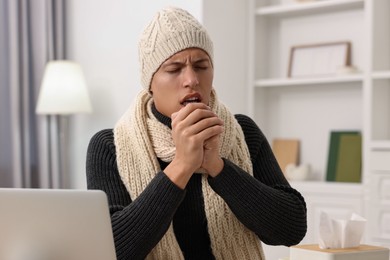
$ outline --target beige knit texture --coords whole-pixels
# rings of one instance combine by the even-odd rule
[[[205,51],[209,56],[212,62],[213,58],[213,44],[207,32],[201,24],[189,13],[182,9],[174,7],[168,7],[158,12],[144,30],[140,38],[139,45],[139,53],[141,80],[144,89],[149,90],[152,77],[161,65],[164,62],[173,55],[183,50],[193,47],[199,48]]]
[[[118,169],[122,180],[133,199],[137,198],[149,183],[161,169],[158,162],[157,157],[170,162],[173,158],[175,151],[170,129],[155,118],[151,110],[153,100],[148,91],[144,90],[137,96],[136,101],[120,119],[114,129],[114,139],[116,147]],[[222,259],[226,260],[265,259],[260,241],[256,235],[242,224],[235,216],[221,197],[212,190],[207,181],[207,175],[203,174],[202,179],[202,188],[212,250],[217,260]],[[222,103],[218,102],[213,89],[210,102],[210,107],[224,122],[224,131],[221,135],[220,155],[230,160],[252,175],[252,166],[249,153],[242,130],[234,117]],[[184,259],[176,238],[171,224],[167,232],[146,259]]]

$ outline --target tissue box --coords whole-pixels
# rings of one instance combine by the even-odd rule
[[[290,247],[290,260],[349,260],[389,260],[389,248],[367,245],[361,245],[357,247],[353,248],[327,249],[320,249],[317,244],[313,244],[309,245],[302,245],[294,246]]]

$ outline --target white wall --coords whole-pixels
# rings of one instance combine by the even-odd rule
[[[128,107],[140,89],[137,47],[139,37],[143,29],[157,11],[164,6],[173,5],[186,9],[201,21],[205,23],[215,44],[215,85],[221,99],[235,112],[246,113],[246,81],[245,64],[246,50],[242,22],[238,23],[233,21],[237,18],[243,18],[244,13],[239,10],[246,10],[245,1],[239,7],[234,5],[234,0],[225,1],[219,0],[214,2],[198,0],[194,1],[167,0],[161,1],[146,0],[142,1],[118,0],[114,2],[109,0],[68,0],[67,5],[68,10],[67,31],[67,58],[80,63],[84,70],[90,93],[94,113],[86,115],[76,115],[71,118],[70,125],[71,130],[69,147],[70,153],[70,176],[72,188],[85,188],[85,162],[88,143],[93,134],[104,128],[111,128]],[[242,33],[234,31],[239,29]]]
[[[214,86],[221,101],[228,106],[233,113],[239,113],[248,114],[248,81],[248,40],[248,1],[242,0],[215,0],[209,1],[205,0],[203,4],[203,22],[213,40],[214,45],[215,67],[215,71]]]

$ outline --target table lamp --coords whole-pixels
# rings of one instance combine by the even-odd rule
[[[67,115],[82,113],[88,113],[92,111],[91,104],[88,93],[86,82],[80,65],[72,61],[66,60],[54,60],[48,62],[45,68],[36,108],[36,114],[45,115],[48,122],[49,132],[48,158],[49,180],[48,180],[50,188],[64,188],[65,171],[67,156],[66,152],[67,138]]]

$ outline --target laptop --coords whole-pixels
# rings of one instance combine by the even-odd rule
[[[106,194],[102,191],[96,190],[66,190],[1,188],[0,193],[0,260],[79,260],[83,259],[90,260],[116,260],[115,250]]]

